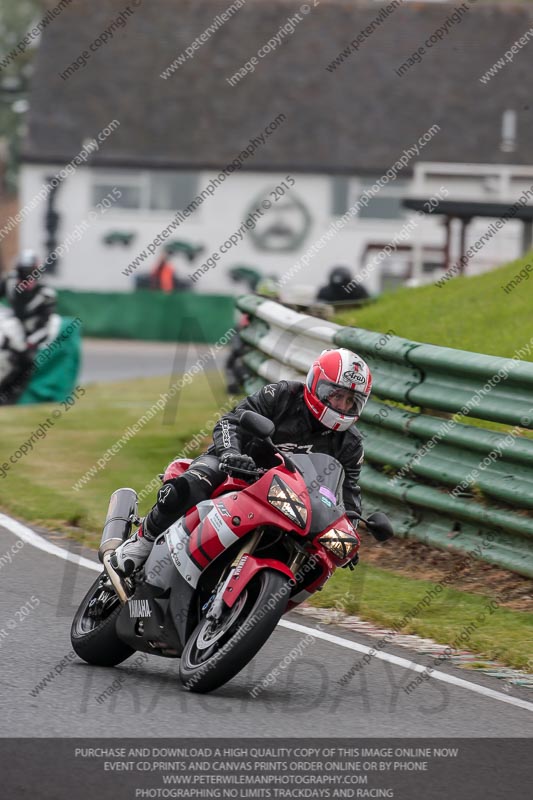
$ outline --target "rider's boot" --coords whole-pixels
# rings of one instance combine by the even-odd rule
[[[143,565],[149,556],[156,538],[186,512],[191,505],[190,500],[190,488],[188,482],[181,477],[164,484],[159,490],[157,502],[142,522],[140,528],[135,533],[116,549],[111,562],[113,567],[128,576]]]

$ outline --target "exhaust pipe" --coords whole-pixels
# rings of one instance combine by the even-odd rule
[[[111,564],[111,557],[114,550],[130,536],[132,524],[137,520],[138,513],[138,499],[137,494],[132,488],[122,488],[115,491],[111,496],[98,552],[98,556],[122,604],[127,603],[129,596],[121,577]]]

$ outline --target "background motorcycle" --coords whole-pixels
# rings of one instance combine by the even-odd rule
[[[249,662],[268,639],[282,615],[318,591],[339,566],[346,566],[355,558],[361,542],[349,519],[355,513],[346,512],[342,503],[343,468],[337,459],[322,453],[284,455],[272,442],[273,422],[249,410],[241,416],[241,426],[257,437],[266,468],[250,471],[241,470],[226,479],[209,500],[200,502],[158,537],[144,566],[130,577],[124,579],[110,564],[112,553],[138,523],[136,493],[131,489],[119,489],[112,495],[99,552],[105,570],[89,590],[75,616],[71,632],[72,647],[79,656],[90,664],[113,666],[139,651],[180,659],[180,677],[185,687],[194,692],[209,692],[231,679]],[[385,515],[378,511],[363,522],[376,538],[383,541],[393,535],[391,524]],[[163,477],[165,481],[186,471],[191,460],[173,461]]]

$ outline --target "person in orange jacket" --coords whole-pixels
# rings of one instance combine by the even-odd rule
[[[175,278],[174,267],[168,258],[166,253],[164,251],[163,253],[150,274],[150,288],[169,293],[174,291],[175,287]]]

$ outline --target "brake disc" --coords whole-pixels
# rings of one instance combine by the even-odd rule
[[[229,612],[227,617],[219,622],[214,622],[206,619],[196,639],[196,647],[200,650],[204,650],[210,647],[215,643],[227,632],[242,610],[245,604],[247,597],[247,593],[245,589],[233,607]]]

